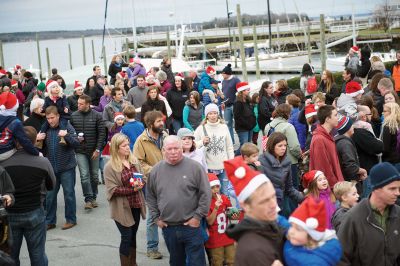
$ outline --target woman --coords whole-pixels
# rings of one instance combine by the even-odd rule
[[[291,113],[288,122],[293,125],[296,131],[298,140],[300,144],[301,150],[303,150],[304,152],[306,142],[307,130],[307,126],[304,124],[300,123],[298,119],[300,111],[299,108],[301,103],[300,98],[294,95],[295,94],[290,94],[286,99],[287,104],[289,104],[291,108]]]
[[[156,77],[160,84],[160,94],[165,97],[167,93],[171,88],[172,86],[168,79],[167,78],[167,74],[163,71],[161,70],[156,73]]]
[[[274,112],[276,105],[277,107],[277,102],[273,93],[273,86],[272,82],[267,81],[263,83],[259,92],[259,96],[260,98],[259,102],[258,117],[258,124],[261,130],[263,130],[267,124],[271,121],[273,110]]]
[[[221,193],[231,197],[234,196],[234,191],[230,189],[230,184],[224,170],[224,160],[234,159],[234,150],[232,140],[230,136],[229,130],[223,119],[219,117],[219,107],[215,104],[210,104],[205,107],[205,118],[199,127],[198,126],[194,133],[197,148],[204,147],[205,151],[207,167],[209,172],[217,175],[221,183]]]
[[[166,73],[167,79],[171,85],[172,84],[174,83],[174,75],[172,71],[171,60],[170,58],[166,57],[164,57],[161,63],[161,65],[160,69],[164,72]]]
[[[251,102],[249,95],[250,91],[250,88],[247,82],[241,82],[236,85],[237,91],[236,100],[233,106],[233,112],[235,124],[235,129],[239,139],[240,145],[236,155],[239,155],[240,151],[240,147],[247,142],[252,142],[252,137],[253,129],[256,125],[256,118],[252,107],[250,102]]]
[[[129,65],[125,63],[124,63],[122,59],[119,55],[114,55],[109,66],[108,73],[110,76],[111,77],[110,82],[111,85],[114,85],[116,80],[116,76],[118,72],[122,71],[122,67],[125,67]]]
[[[286,102],[286,98],[292,91],[288,86],[288,84],[286,80],[282,79],[280,80],[278,80],[275,85],[275,90],[274,94],[276,99],[277,99],[278,104],[281,104]]]
[[[400,101],[398,95],[393,91],[389,91],[391,92],[386,93],[384,97],[384,100],[385,104],[391,102],[398,104],[400,104]]]
[[[174,85],[171,90],[168,91],[166,97],[168,102],[172,109],[172,126],[173,130],[176,134],[177,131],[184,126],[183,123],[183,109],[187,100],[188,100],[189,93],[187,89],[186,85],[183,81],[183,79],[181,76],[177,75],[176,77],[175,75],[175,81]]]
[[[71,113],[77,111],[78,109],[78,101],[79,97],[83,94],[83,88],[79,82],[77,85],[76,83],[73,94],[67,97],[67,100]]]
[[[389,163],[395,164],[400,163],[400,154],[398,150],[397,144],[397,137],[400,126],[400,108],[398,104],[394,103],[386,103],[383,108],[383,112],[384,120],[382,126],[382,131],[380,137],[384,145],[384,150],[382,154],[382,161],[391,162]]]
[[[196,149],[195,139],[193,131],[187,128],[181,128],[180,130],[179,128],[177,135],[182,141],[183,155],[198,162],[202,165],[206,172],[208,171],[205,156],[204,146],[198,149]]]
[[[284,198],[288,197],[294,201],[294,202],[299,203],[304,199],[304,195],[295,189],[292,182],[291,175],[291,162],[287,155],[287,138],[283,133],[279,132],[273,132],[269,137],[267,143],[267,151],[262,154],[259,159],[262,167],[262,171],[271,181],[275,188],[277,201],[279,207],[283,209],[284,202]],[[291,213],[289,212],[284,213],[288,216]]]
[[[99,101],[99,105],[97,106],[90,106],[96,111],[102,113],[104,109],[104,108],[112,99],[111,93],[111,89],[109,85],[106,85],[104,88],[104,93],[101,97]]]
[[[45,113],[41,112],[44,102],[44,100],[39,97],[36,97],[32,99],[30,106],[30,115],[28,119],[24,121],[24,126],[31,126],[35,128],[37,132],[39,132],[43,124],[46,120]]]
[[[301,74],[300,83],[300,89],[304,92],[305,96],[311,95],[312,94],[317,90],[316,81],[314,70],[312,66],[308,63],[307,63],[303,65]]]
[[[110,153],[111,157],[105,168],[105,175],[106,195],[110,205],[111,217],[115,222],[117,227],[121,234],[121,240],[119,249],[121,266],[136,265],[136,236],[140,221],[140,215],[145,220],[145,203],[142,190],[144,183],[142,172],[140,165],[136,158],[132,154],[130,149],[128,136],[118,133],[111,138]]]
[[[165,104],[163,100],[159,99],[159,92],[158,87],[154,86],[150,86],[147,92],[147,98],[146,102],[142,105],[141,110],[141,120],[144,125],[145,125],[144,120],[145,114],[149,111],[157,110],[158,111],[162,112],[165,117],[167,117],[167,112]]]
[[[118,79],[120,80],[116,80],[115,83],[114,87],[119,88],[122,90],[124,97],[126,97],[127,93],[127,92],[125,88],[125,84],[124,80]]]
[[[370,108],[371,112],[371,123],[374,133],[375,136],[379,136],[382,122],[377,110],[374,105],[374,101],[372,96],[368,95],[363,95],[361,98],[360,104],[363,105],[367,106]]]
[[[204,108],[203,103],[200,102],[200,96],[198,92],[196,91],[191,91],[189,95],[189,99],[186,103],[184,108],[183,109],[183,120],[184,126],[192,131],[194,131],[199,125],[203,119]]]
[[[335,98],[339,97],[341,93],[340,88],[338,88],[334,80],[333,75],[329,70],[326,70],[322,72],[321,81],[319,85],[318,92],[321,92],[325,94],[326,100],[326,104],[331,105],[332,105],[333,102]]]

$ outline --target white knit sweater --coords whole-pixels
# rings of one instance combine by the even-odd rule
[[[204,126],[208,136],[210,139],[210,143],[205,147],[206,153],[206,162],[209,170],[219,170],[224,169],[223,161],[235,158],[234,157],[234,149],[232,141],[230,135],[229,130],[226,124],[222,123],[218,119],[218,122],[214,123],[207,122]],[[197,148],[203,147],[203,138],[205,134],[202,124],[196,128],[194,133],[196,145]]]

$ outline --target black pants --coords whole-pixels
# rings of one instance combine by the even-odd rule
[[[140,221],[140,208],[132,208],[131,210],[135,224],[129,227],[126,227],[122,225],[116,221],[115,222],[121,235],[121,241],[119,249],[120,254],[124,255],[125,256],[129,256],[130,250],[131,246],[132,247],[136,248],[136,236],[138,229]]]

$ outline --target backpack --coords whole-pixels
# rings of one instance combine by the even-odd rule
[[[400,153],[400,129],[398,129],[396,139],[397,141],[396,146],[396,150],[399,155]]]
[[[308,94],[312,94],[316,92],[318,87],[316,78],[317,77],[313,76],[307,79],[307,85],[306,90]]]

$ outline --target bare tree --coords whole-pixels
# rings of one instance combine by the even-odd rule
[[[390,4],[390,0],[383,0],[381,4],[377,6],[374,13],[374,17],[378,26],[384,29],[386,33],[389,29],[393,20],[394,16],[394,12],[393,8]]]

